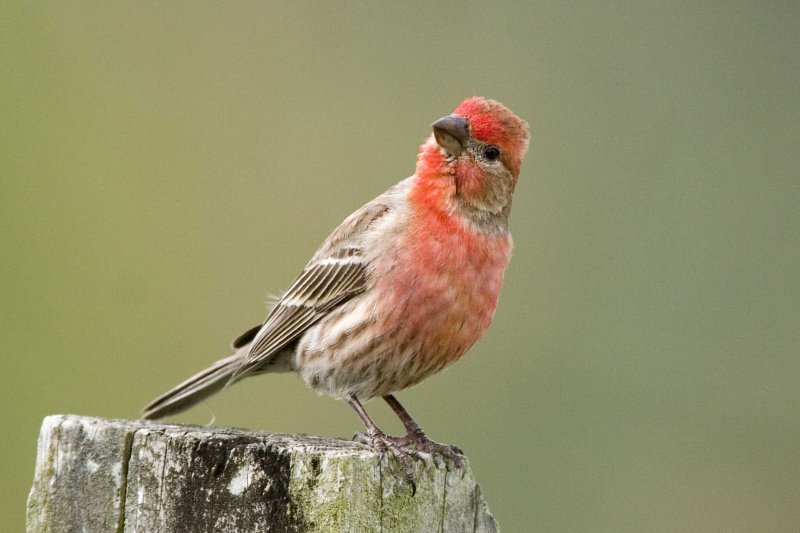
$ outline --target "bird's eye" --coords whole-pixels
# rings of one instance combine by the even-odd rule
[[[494,161],[498,159],[500,155],[500,151],[497,147],[493,146],[488,146],[490,147],[485,148],[483,152],[484,157],[490,161]]]

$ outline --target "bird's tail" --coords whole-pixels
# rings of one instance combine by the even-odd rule
[[[224,388],[233,374],[242,362],[247,350],[239,348],[231,355],[216,362],[212,366],[193,376],[157,398],[144,407],[142,418],[147,419],[156,419],[185,410]]]

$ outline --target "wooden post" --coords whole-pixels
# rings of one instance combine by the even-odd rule
[[[283,435],[223,428],[168,425],[141,421],[111,420],[58,414],[44,419],[39,439],[35,476],[28,502],[27,532],[262,532],[496,532],[498,527],[467,464],[462,471],[451,464],[436,465],[431,458],[416,462],[416,496],[404,481],[401,466],[393,457],[381,462],[377,453],[355,442],[301,435]]]

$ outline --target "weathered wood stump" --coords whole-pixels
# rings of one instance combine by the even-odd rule
[[[141,421],[111,420],[57,414],[44,419],[39,439],[35,476],[28,502],[27,525],[28,532],[229,532],[252,531],[295,532],[497,532],[498,528],[467,465],[462,471],[449,464],[436,465],[432,458],[416,462],[417,493],[413,495],[398,461],[392,458],[383,461],[370,449],[355,442],[301,435],[283,435],[223,428],[167,425]]]

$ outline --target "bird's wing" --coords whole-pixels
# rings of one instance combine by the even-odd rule
[[[369,227],[389,211],[390,207],[383,194],[348,217],[328,238],[314,255],[303,271],[292,283],[268,315],[265,321],[253,338],[249,353],[230,378],[229,385],[256,371],[285,346],[295,340],[306,330],[335,308],[366,289],[368,279],[367,264],[362,252],[362,236]]]

